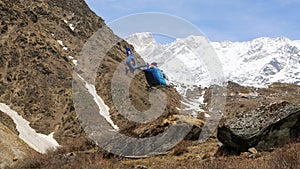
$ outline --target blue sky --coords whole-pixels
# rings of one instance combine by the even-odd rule
[[[92,10],[98,15],[104,19],[107,24],[121,17],[137,13],[150,12],[161,12],[177,16],[190,22],[196,26],[212,41],[221,41],[225,40],[236,41],[244,41],[251,40],[258,37],[277,37],[284,36],[294,40],[300,40],[300,0],[215,0],[125,0],[85,0]]]

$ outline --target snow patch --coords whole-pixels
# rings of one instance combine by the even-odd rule
[[[208,114],[206,113],[205,113],[205,117],[208,118],[212,117]]]
[[[64,47],[63,41],[59,40],[56,41],[60,44],[60,46]]]
[[[69,28],[73,31],[75,30],[75,28],[74,24],[69,24]],[[70,23],[66,20],[63,21],[67,24]]]
[[[70,56],[69,55],[69,59],[72,59],[70,60],[74,63],[73,64],[77,66],[78,64],[78,60],[74,59],[74,57]]]
[[[184,105],[184,109],[182,110],[187,111],[192,111],[191,115],[194,117],[197,117],[200,112],[204,112],[204,110],[200,108],[200,104],[201,105],[199,101],[199,99],[191,99],[187,100],[187,98],[185,101],[181,101],[181,104]]]
[[[57,40],[57,41],[63,49],[63,50],[67,51],[68,49],[63,43],[63,41],[59,40]]]
[[[75,26],[73,24],[69,24],[70,29],[73,31],[75,30]]]
[[[203,104],[201,105],[205,104],[204,101],[205,92],[207,91],[203,90],[199,99],[200,104]]]
[[[72,59],[73,64],[77,66],[78,65],[78,61],[74,59],[73,61]]]
[[[109,110],[110,108],[106,105],[102,99],[97,93],[96,89],[94,85],[90,84],[79,75],[78,75],[81,80],[84,81],[86,89],[88,89],[88,92],[93,96],[94,100],[98,106],[99,108],[99,114],[105,118],[108,123],[110,123],[110,124],[114,129],[118,131],[119,129],[120,128],[116,125],[114,123],[111,118],[110,113],[109,115]]]
[[[32,148],[38,152],[43,154],[47,152],[47,150],[54,149],[55,149],[60,146],[56,140],[53,137],[54,132],[53,132],[48,135],[41,134],[36,132],[35,130],[31,128],[28,121],[23,118],[15,111],[11,109],[10,108],[10,107],[3,103],[0,103],[0,110],[11,117],[14,122],[19,133],[19,137]]]

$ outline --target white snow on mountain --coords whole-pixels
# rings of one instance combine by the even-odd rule
[[[210,42],[211,46],[215,51],[223,67],[223,70],[226,81],[233,81],[243,85],[250,86],[263,87],[270,83],[277,82],[281,82],[292,83],[300,85],[300,41],[293,41],[284,37],[274,38],[262,37],[246,42],[232,42],[228,41],[218,42]],[[207,67],[212,65],[206,65],[200,60],[198,58],[199,53],[195,52],[202,44],[204,37],[194,36],[190,36],[184,39],[177,39],[173,42],[165,45],[161,45],[156,42],[151,33],[139,33],[129,37],[126,40],[134,46],[136,51],[140,54],[145,61],[150,63],[154,61],[158,62],[163,70],[166,71],[172,80],[180,84],[189,81],[195,85],[207,86],[213,83],[208,73]]]
[[[199,84],[207,86],[211,83],[211,79],[208,75],[208,71],[203,63],[203,60],[197,55],[203,55],[206,53],[198,53],[194,51],[198,49],[198,47],[205,43],[206,38],[202,37],[191,36],[186,39],[178,39],[174,42],[169,44],[163,45],[158,44],[153,38],[149,32],[144,34],[136,34],[132,36],[127,39],[128,42],[134,45],[135,49],[142,57],[146,62],[150,63],[154,61],[158,63],[158,66],[164,70],[171,81],[178,85],[184,85],[187,89],[192,86]],[[185,90],[179,92],[185,92]]]
[[[277,82],[282,82],[300,84],[300,79],[299,75],[300,71],[300,50],[300,45],[299,41],[292,41],[288,39],[283,37],[275,38],[269,38],[263,37],[247,42],[213,42],[212,44],[216,50],[224,68],[226,77],[229,80],[237,82],[243,85],[263,86],[270,83]]]
[[[46,153],[48,151],[46,150],[55,149],[60,146],[57,141],[53,138],[53,132],[48,135],[45,135],[40,133],[36,133],[36,131],[30,127],[29,122],[27,121],[15,111],[11,109],[10,108],[10,107],[3,103],[0,103],[0,110],[10,116],[16,125],[16,129],[17,129],[19,133],[19,137],[25,142],[32,148],[38,152],[42,153]]]
[[[105,104],[103,100],[97,93],[96,89],[94,85],[89,83],[82,77],[78,74],[77,74],[80,79],[85,83],[85,86],[88,91],[93,97],[96,104],[98,105],[99,109],[99,114],[105,118],[108,123],[112,126],[115,131],[118,131],[119,129],[119,127],[115,124],[111,118],[109,111],[110,107]]]

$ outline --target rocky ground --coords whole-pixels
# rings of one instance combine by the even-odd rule
[[[165,154],[146,158],[136,159],[120,157],[105,153],[104,154],[98,149],[90,149],[90,151],[74,152],[71,157],[65,157],[61,165],[70,168],[74,167],[74,161],[80,161],[85,165],[91,167],[118,168],[202,168],[238,168],[242,165],[246,168],[298,168],[300,163],[299,158],[299,137],[284,144],[275,146],[271,149],[267,151],[261,151],[253,149],[245,150],[241,151],[224,146],[217,138],[217,129],[209,138],[206,142],[201,142],[190,140],[184,140]],[[300,101],[293,99],[300,90],[300,86],[289,84],[275,84],[271,85],[267,88],[259,89],[251,87],[246,87],[230,82],[228,83],[228,95],[226,96],[226,102],[224,119],[230,119],[236,116],[232,116],[229,114],[242,114],[248,111],[258,109],[262,107],[267,107],[272,103],[285,103],[290,102],[298,106]],[[254,91],[258,92],[258,95],[247,97],[241,94],[241,93],[248,94]],[[230,95],[231,91],[239,91],[241,95]],[[60,154],[55,154],[50,157],[56,159]],[[206,100],[209,100],[209,92],[206,92]],[[45,165],[48,163],[38,163],[38,165]],[[30,164],[37,164],[33,161],[29,161]],[[131,135],[135,135],[131,132],[126,134]],[[259,101],[264,99],[265,103]],[[252,104],[254,103],[260,103],[260,105]],[[71,161],[72,162],[67,162],[66,158]],[[272,100],[267,99],[271,96]],[[144,129],[141,126],[141,131]]]
[[[80,166],[94,168],[185,168],[194,168],[203,164],[204,168],[208,168],[223,161],[227,164],[234,160],[252,164],[257,160],[249,162],[249,154],[225,149],[217,138],[217,131],[210,131],[214,134],[203,144],[196,141],[203,126],[207,121],[203,113],[197,119],[186,115],[177,115],[181,97],[173,87],[158,89],[166,95],[166,107],[155,120],[139,123],[126,119],[126,115],[122,115],[113,101],[113,92],[117,92],[120,96],[124,95],[124,91],[111,91],[111,80],[118,65],[126,58],[125,47],[130,47],[137,57],[140,64],[144,64],[143,60],[139,57],[130,44],[115,36],[111,30],[105,26],[104,21],[93,13],[88,7],[83,0],[67,0],[31,1],[21,0],[15,1],[5,0],[0,2],[0,17],[1,21],[0,30],[1,37],[0,44],[0,102],[8,105],[30,123],[31,127],[40,133],[47,134],[55,131],[54,138],[63,146],[56,151],[43,155],[36,153],[19,139],[15,124],[8,116],[0,111],[0,130],[2,138],[0,144],[2,157],[0,161],[0,167],[9,166],[13,168],[76,168]],[[119,157],[109,153],[96,146],[81,126],[74,106],[72,88],[73,70],[85,77],[90,73],[89,69],[79,67],[75,69],[76,60],[83,62],[80,57],[89,58],[87,62],[96,63],[100,62],[95,56],[111,43],[115,44],[105,52],[105,56],[96,71],[95,85],[97,92],[110,108],[110,114],[114,123],[118,125],[122,134],[137,138],[145,138],[158,135],[179,123],[191,125],[193,130],[183,141],[170,151],[163,155],[140,159],[135,159]],[[212,102],[212,94],[226,99],[224,112],[224,119],[229,119],[249,111],[265,107],[273,103],[280,103],[284,101],[300,107],[299,97],[300,91],[299,86],[290,84],[273,84],[266,88],[243,87],[230,81],[226,87],[227,92],[214,93],[218,87],[207,89],[204,101],[208,104],[202,108],[210,115],[210,107],[218,103]],[[133,106],[140,111],[144,111],[152,107],[148,98],[155,89],[148,89],[147,85],[142,72],[137,72],[129,87],[129,97]],[[275,158],[274,153],[260,152],[257,162]],[[85,46],[92,35],[100,29],[100,36],[94,45]],[[282,151],[295,152],[298,157],[299,143],[294,143],[289,147],[284,147]],[[122,73],[120,79],[127,79]],[[157,99],[158,103],[164,99]],[[235,154],[229,157],[224,155]],[[205,89],[199,89],[200,93]],[[87,81],[92,82],[88,77]],[[16,154],[21,155],[16,158]]]

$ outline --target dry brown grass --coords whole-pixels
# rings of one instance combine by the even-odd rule
[[[45,155],[34,155],[21,162],[20,162],[13,168],[23,168],[28,169],[37,168],[58,169],[63,168],[67,169],[88,168],[95,168],[114,169],[113,165],[114,159],[105,158],[103,153],[97,152],[81,152],[61,153],[59,153],[65,151],[63,150],[59,150],[57,151],[53,151],[49,152]]]
[[[300,143],[297,144],[293,143],[295,144],[290,144],[278,149],[271,153],[265,153],[264,155],[260,154],[261,157],[256,158],[254,159],[237,156],[224,158],[225,157],[223,157],[216,159],[204,161],[199,168],[203,168],[230,169],[237,169],[241,168],[250,169],[295,169],[300,168]]]
[[[73,152],[67,152],[65,149],[61,148],[55,151],[50,152],[45,155],[35,155],[19,163],[15,168],[48,168],[52,169],[64,168],[68,169],[87,168],[112,169],[120,168],[121,169],[138,169],[142,168],[153,169],[237,169],[241,168],[248,169],[296,169],[300,168],[300,143],[294,143],[281,148],[279,148],[270,153],[261,153],[257,158],[250,158],[243,156],[237,156],[235,155],[231,156],[211,157],[205,160],[194,158],[189,159],[187,158],[178,158],[179,155],[186,152],[181,150],[185,150],[185,144],[181,144],[179,149],[174,152],[175,154],[159,157],[155,157],[142,160],[137,160],[113,157],[105,153],[95,151]],[[176,151],[181,152],[177,155]]]
[[[68,169],[68,168],[72,169],[83,168],[113,168],[113,164],[116,159],[110,154],[97,149],[92,141],[88,139],[84,141],[80,140],[75,140],[64,143],[64,146],[59,148],[55,150],[49,151],[45,154],[33,154],[25,159],[16,163],[18,164],[12,168],[20,168],[31,169],[36,168],[57,169],[64,168]]]
[[[286,148],[279,149],[273,157],[272,155],[271,161],[270,159],[269,164],[270,168],[275,169],[299,169],[300,167],[300,145],[299,143],[297,144],[291,144],[286,146]]]
[[[248,169],[296,169],[300,168],[300,143],[293,143],[277,149],[270,153],[262,153],[258,154],[256,158],[249,158],[248,156],[226,155],[218,157],[212,157],[205,160],[197,159],[196,158],[190,159],[185,159],[177,160],[180,158],[167,157],[160,161],[159,160],[155,161],[151,160],[150,158],[148,162],[141,163],[140,161],[133,163],[129,166],[133,167],[141,164],[144,166],[148,167],[148,169],[241,169],[239,168]]]

